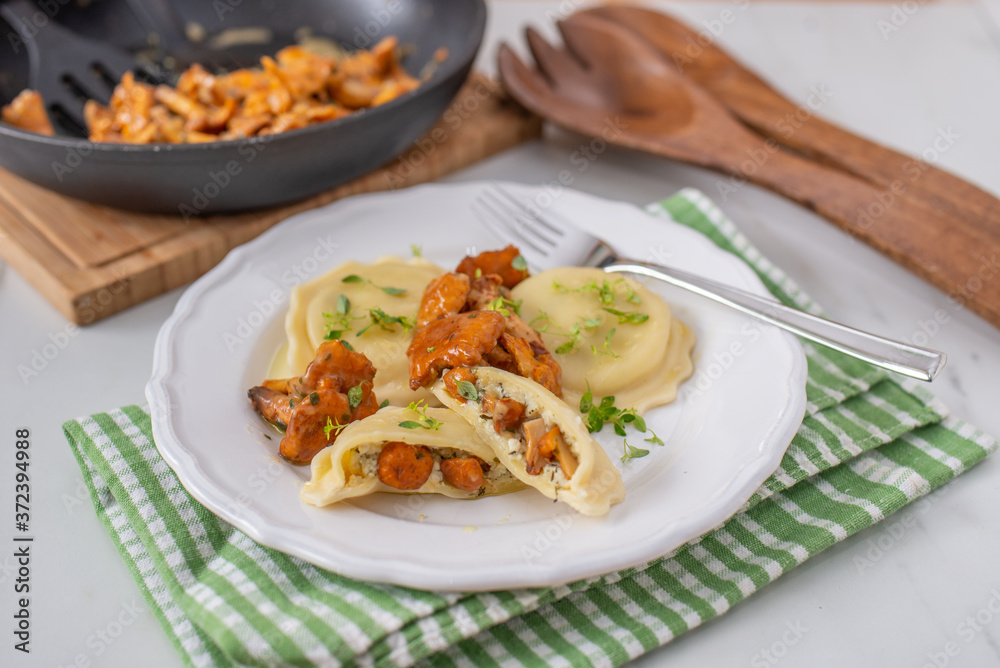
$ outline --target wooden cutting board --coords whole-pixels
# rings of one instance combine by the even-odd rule
[[[57,195],[0,169],[0,254],[69,320],[84,326],[194,280],[216,265],[232,248],[251,239],[290,215],[355,194],[397,189],[431,181],[540,135],[542,121],[508,99],[499,84],[481,75],[473,74],[440,122],[408,151],[378,170],[352,182],[292,205],[233,215],[220,215],[187,221],[179,216],[139,214],[96,205]]]

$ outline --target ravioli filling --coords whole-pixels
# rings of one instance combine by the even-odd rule
[[[504,395],[502,386],[486,390],[478,385],[474,374],[467,367],[450,370],[444,377],[445,387],[459,402],[478,404],[481,419],[492,421],[495,432],[502,435],[506,433],[510,456],[524,461],[526,472],[531,475],[547,474],[552,481],[565,483],[571,479],[579,464],[578,459],[558,426],[546,420],[538,409]]]
[[[514,477],[496,458],[490,463],[461,449],[414,444],[397,441],[387,441],[380,444],[372,444],[352,449],[345,453],[343,460],[344,468],[349,485],[356,477],[359,482],[365,479],[377,478],[381,483],[400,491],[413,491],[445,485],[467,492],[476,492],[480,495],[513,481]]]

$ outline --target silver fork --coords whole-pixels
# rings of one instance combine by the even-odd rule
[[[472,208],[480,221],[503,242],[516,244],[530,267],[541,269],[566,266],[596,267],[608,272],[622,272],[648,276],[708,298],[800,336],[883,368],[925,381],[933,380],[946,363],[946,354],[878,336],[786,306],[778,302],[677,269],[620,257],[606,242],[552,215],[542,216],[503,187],[495,184],[476,199]]]

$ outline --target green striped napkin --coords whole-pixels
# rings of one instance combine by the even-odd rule
[[[809,371],[807,414],[780,466],[739,513],[716,529],[669,554],[635,568],[554,588],[470,594],[424,592],[346,578],[260,545],[207,511],[188,495],[154,448],[147,409],[132,406],[66,423],[63,427],[86,479],[97,512],[165,630],[188,665],[384,665],[493,666],[518,664],[619,665],[713,618],[827,547],[878,521],[957,476],[996,449],[997,441],[947,414],[947,409],[920,387],[833,352],[806,344]],[[702,193],[687,190],[649,209],[708,235],[719,246],[744,258],[780,300],[814,312],[818,308],[752,246]]]

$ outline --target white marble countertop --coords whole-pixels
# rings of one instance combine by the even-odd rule
[[[983,666],[1000,664],[1000,483],[1000,459],[994,457],[927,499],[820,554],[722,616],[637,661],[635,665],[708,666]],[[16,368],[65,330],[68,323],[9,267],[0,273],[0,466],[4,495],[0,527],[13,526],[11,495],[15,427],[28,426],[32,432],[32,523],[35,535],[32,571],[33,652],[27,658],[12,649],[13,559],[6,546],[0,556],[0,666],[178,667],[182,661],[157,624],[95,515],[59,426],[65,419],[142,401],[155,335],[180,295],[178,290],[79,331],[37,376],[23,382]],[[721,44],[768,77],[794,100],[804,101],[810,87],[821,83],[834,93],[819,113],[900,150],[916,154],[930,146],[939,130],[950,128],[957,138],[937,164],[1000,194],[1000,176],[992,151],[1000,147],[1000,9],[991,1],[937,4],[896,3],[911,13],[895,15],[891,4],[778,3],[750,5],[736,1],[662,5],[698,24],[728,9],[737,17],[718,38]],[[720,204],[755,244],[826,307],[831,317],[896,338],[911,339],[943,310],[946,318],[928,344],[949,353],[948,366],[931,388],[958,415],[992,434],[1000,434],[1000,332],[946,300],[946,296],[810,213],[755,187],[745,186]],[[575,176],[577,188],[638,204],[657,199],[687,185],[716,196],[716,176],[705,171],[612,149]],[[453,181],[498,178],[541,184],[568,167],[580,140],[553,132],[546,140],[529,144],[447,179]],[[520,27],[529,21],[549,31],[552,14],[579,6],[574,0],[495,4],[482,61],[489,70],[499,38],[521,42]],[[873,559],[869,568],[859,569],[861,559]],[[9,530],[4,528],[0,540],[9,545]]]

